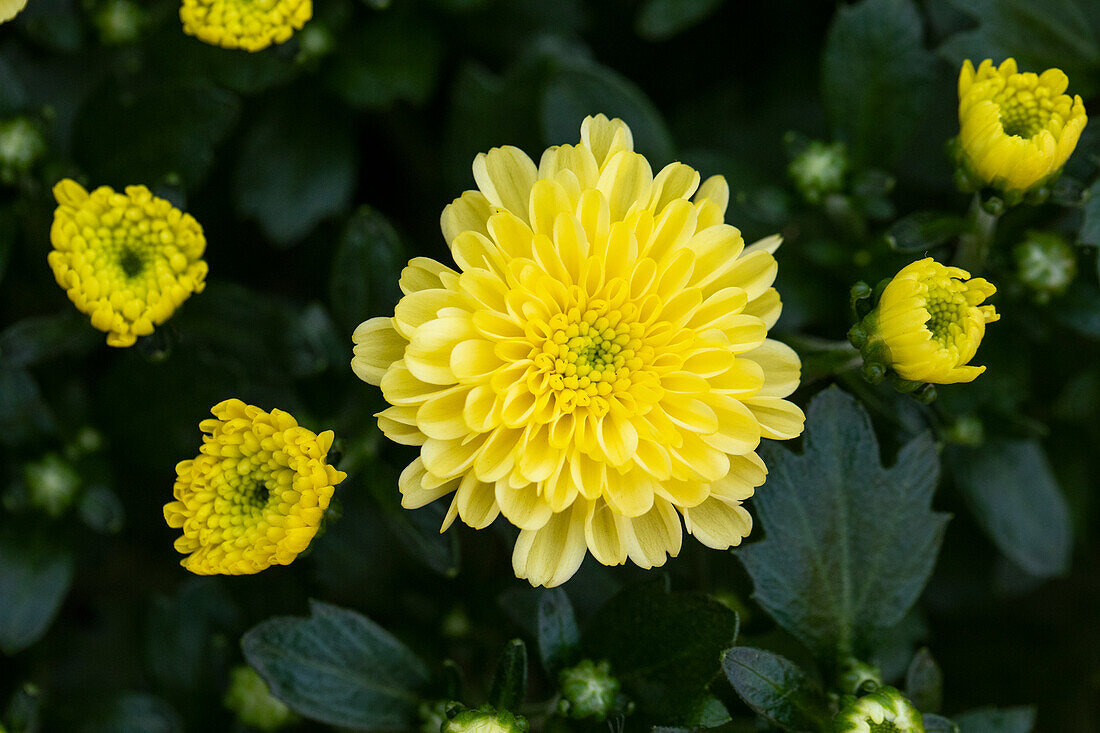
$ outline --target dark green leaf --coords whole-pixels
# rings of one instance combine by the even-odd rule
[[[705,595],[693,593],[669,593],[665,583],[658,580],[631,586],[623,590],[602,607],[585,630],[580,652],[589,659],[609,659],[614,674],[619,678],[627,695],[636,702],[639,712],[663,722],[674,722],[691,714],[695,704],[718,671],[722,652],[732,644],[736,636],[737,616],[733,611]]]
[[[562,588],[554,588],[540,594],[538,609],[538,643],[540,655],[544,669],[552,676],[571,661],[576,651],[579,640],[579,633],[572,606],[568,596]]]
[[[104,534],[116,534],[123,528],[125,520],[125,509],[115,492],[103,485],[93,485],[86,488],[81,494],[79,499],[78,510],[81,520],[92,530]]]
[[[413,21],[398,9],[375,17],[368,23],[358,25],[350,35],[342,39],[325,76],[326,81],[348,105],[374,110],[385,110],[398,101],[421,105],[427,102],[434,88],[442,56],[442,46],[430,26],[421,20]]]
[[[258,115],[245,137],[237,164],[235,185],[237,205],[241,214],[256,219],[267,236],[278,245],[286,247],[303,238],[323,219],[339,212],[349,204],[357,168],[356,146],[350,121],[342,110],[327,106],[315,99],[302,100],[292,95],[285,95],[282,102],[268,107],[264,114]]]
[[[638,14],[635,25],[637,33],[642,37],[652,41],[665,40],[699,23],[723,4],[724,0],[646,0]]]
[[[1094,339],[1100,339],[1100,291],[1094,283],[1083,278],[1078,278],[1071,286],[1065,295],[1056,300],[1052,309],[1056,319],[1068,327],[1085,336]],[[1100,267],[1100,256],[1096,260]]]
[[[857,4],[841,6],[828,33],[823,60],[823,98],[836,136],[847,144],[857,166],[889,166],[904,149],[913,133],[932,90],[936,57],[924,47],[921,19],[911,0],[865,0]]]
[[[312,601],[310,618],[276,617],[260,624],[243,635],[241,642],[245,657],[267,682],[273,694],[302,715],[330,724],[372,730],[408,729],[414,727],[421,698],[419,692],[429,681],[428,669],[400,641],[366,617],[351,611],[317,601]]]
[[[391,313],[401,295],[398,285],[400,274],[406,260],[402,243],[392,226],[380,213],[364,205],[349,220],[333,259],[329,285],[329,298],[340,325],[350,339],[350,332],[361,322],[372,316]]]
[[[1088,190],[1083,205],[1083,220],[1078,236],[1078,243],[1085,245],[1100,247],[1100,178]]]
[[[8,368],[0,362],[0,445],[17,445],[37,435],[49,433],[56,429],[54,418],[49,408],[43,400],[37,384],[29,372],[23,369]]]
[[[734,647],[725,654],[722,664],[726,676],[734,688],[750,708],[771,722],[787,730],[820,730],[829,717],[827,701],[819,685],[800,668],[782,656],[764,650],[747,647]]]
[[[0,651],[10,656],[30,646],[41,638],[54,619],[71,583],[73,572],[73,559],[70,552],[58,546],[45,529],[33,528],[17,531],[10,529],[0,530],[0,604]]]
[[[620,117],[631,127],[637,151],[645,155],[656,168],[672,159],[674,154],[672,139],[656,107],[631,81],[608,68],[592,63],[570,60],[559,60],[551,72],[541,98],[540,113],[542,133],[548,144],[572,143],[579,139],[580,125],[585,116],[602,113],[610,117]]]
[[[943,674],[928,648],[922,648],[915,655],[906,673],[906,695],[921,712],[934,713],[939,710],[942,702],[943,686]]]
[[[1059,575],[1067,571],[1071,551],[1072,531],[1068,508],[1039,441],[994,439],[975,449],[953,447],[951,459],[957,482],[973,511],[976,519],[1000,550],[1014,562],[1029,573],[1041,577]]]
[[[973,710],[954,717],[961,733],[1030,733],[1034,728],[1036,716],[1036,710],[1031,707],[1020,706],[1008,708],[996,708],[990,707]]]
[[[903,252],[926,253],[931,249],[947,243],[967,230],[968,223],[964,217],[938,212],[916,212],[899,220],[887,232],[887,242],[893,249]]]
[[[1083,7],[1090,0],[1048,0],[1040,4],[1027,0],[950,0],[952,4],[978,21],[978,28],[953,35],[941,47],[940,52],[956,66],[968,58],[977,66],[983,59],[992,58],[995,64],[1010,56],[1015,57],[1021,69],[1038,73],[1052,67],[1062,68],[1071,80],[1071,92],[1088,97],[1100,87],[1100,45],[1083,12]]]
[[[822,656],[869,655],[879,632],[897,624],[917,600],[932,571],[948,517],[932,511],[930,505],[939,472],[939,461],[931,438],[925,433],[902,448],[892,469],[881,466],[878,445],[867,412],[851,397],[835,387],[818,394],[809,407],[803,455],[767,445],[764,458],[771,468],[766,491],[759,492],[752,502],[766,538],[742,549],[739,553],[755,584],[754,596],[780,624]]]
[[[398,478],[390,471],[381,469],[368,478],[370,492],[381,510],[381,517],[386,526],[412,555],[436,572],[447,577],[454,577],[458,574],[460,562],[460,549],[457,532],[440,533],[439,529],[444,519],[445,510],[438,502],[413,511],[401,507],[396,487]]]
[[[512,639],[506,646],[498,662],[488,699],[489,704],[501,710],[518,710],[526,698],[528,665],[528,659],[526,646],[522,639]]]
[[[168,703],[158,697],[141,693],[124,693],[110,703],[93,721],[82,728],[85,733],[183,733],[184,729],[183,723],[178,714]]]
[[[42,361],[58,358],[62,356],[83,354],[102,341],[103,336],[89,324],[87,317],[73,310],[67,310],[57,315],[30,317],[17,322],[0,331],[0,361],[10,367],[30,367]]]
[[[191,578],[171,597],[157,597],[151,605],[145,627],[145,655],[146,667],[160,689],[186,694],[214,681],[230,660],[231,649],[216,639],[239,633],[239,613],[221,581],[216,578]]]
[[[923,722],[926,733],[960,733],[958,725],[949,719],[939,715],[933,714],[923,714]]]
[[[185,187],[192,187],[201,181],[214,161],[216,147],[233,128],[240,112],[240,103],[237,97],[226,91],[200,83],[175,84],[161,84],[144,91],[116,93],[102,92],[91,97],[79,115],[75,143],[78,157],[89,169],[96,181],[118,186],[139,182],[154,185],[177,175]]]

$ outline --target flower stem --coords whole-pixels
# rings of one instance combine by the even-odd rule
[[[968,232],[961,236],[954,263],[974,275],[980,275],[984,269],[989,254],[1000,216],[989,212],[983,206],[979,195],[975,193],[969,212],[970,227]]]

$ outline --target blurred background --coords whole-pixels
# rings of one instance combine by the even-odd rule
[[[273,614],[304,614],[308,597],[355,608],[396,634],[433,665],[454,658],[474,690],[485,688],[503,641],[523,633],[532,596],[510,569],[511,527],[436,533],[443,509],[400,510],[395,478],[416,452],[384,441],[373,422],[382,397],[350,372],[351,332],[361,320],[393,312],[400,269],[414,255],[450,261],[438,225],[441,208],[474,184],[469,166],[476,153],[504,143],[520,146],[536,159],[546,145],[576,142],[585,114],[623,116],[655,169],[675,159],[728,178],[733,196],[727,218],[747,240],[782,232],[778,286],[786,307],[776,331],[805,357],[805,380],[796,403],[837,381],[871,408],[888,463],[898,443],[931,425],[940,437],[948,469],[934,505],[954,514],[937,571],[916,613],[894,632],[898,658],[877,660],[888,675],[899,676],[916,646],[928,645],[943,669],[947,714],[986,704],[1038,706],[1038,730],[1100,730],[1100,542],[1096,532],[1100,381],[1100,310],[1096,250],[1100,243],[1097,123],[1090,127],[1046,205],[1015,208],[1004,218],[986,276],[998,285],[1002,322],[991,326],[978,360],[990,369],[972,385],[943,388],[933,408],[861,382],[840,345],[851,322],[847,290],[857,279],[874,283],[925,253],[947,253],[970,199],[955,190],[945,144],[957,131],[955,83],[961,59],[1015,56],[1026,70],[1062,67],[1089,109],[1100,110],[1100,6],[1084,0],[885,0],[876,11],[819,0],[315,0],[315,18],[287,44],[255,54],[210,47],[184,35],[172,0],[33,0],[21,17],[0,29],[0,718],[37,708],[41,730],[231,730],[236,723],[221,703],[242,632]],[[307,556],[252,577],[195,578],[181,568],[160,509],[171,497],[175,463],[196,454],[209,407],[230,396],[289,411],[312,430],[335,429],[347,479]],[[68,175],[91,186],[144,184],[198,218],[208,239],[209,284],[148,340],[117,351],[71,306],[46,263],[55,182]],[[800,653],[750,600],[751,586],[735,557],[688,542],[667,568],[675,588],[713,592],[741,612],[744,637]],[[1058,234],[1076,271],[1064,284],[1036,280],[1014,252],[1037,228]],[[582,618],[641,570],[599,567],[590,558],[567,589]],[[814,177],[815,161],[839,174]]]

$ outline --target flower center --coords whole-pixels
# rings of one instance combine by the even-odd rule
[[[968,304],[962,291],[952,291],[942,287],[931,287],[927,293],[925,307],[930,317],[925,324],[935,340],[945,347],[952,345],[958,336],[963,334],[961,323],[965,316]]]
[[[219,488],[219,496],[215,506],[217,513],[223,517],[228,517],[231,524],[239,524],[260,514],[269,504],[273,496],[272,486],[276,483],[268,471],[254,469],[242,477],[236,470],[237,463],[234,459],[232,468],[222,473],[222,482]]]
[[[900,730],[893,722],[884,719],[881,723],[876,723],[872,720],[868,720],[871,733],[900,733]]]
[[[1036,89],[1020,88],[1010,83],[1002,92],[994,97],[994,101],[999,105],[999,116],[1005,134],[1030,139],[1046,128],[1053,112],[1053,102],[1046,87],[1040,87]]]
[[[123,245],[119,258],[118,263],[123,272],[127,278],[133,278],[141,274],[145,267],[145,263],[144,259],[135,247],[131,245]]]

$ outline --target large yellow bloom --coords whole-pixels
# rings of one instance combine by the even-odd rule
[[[242,49],[255,52],[286,41],[312,17],[312,0],[182,0],[180,15],[185,33],[196,37],[209,44],[231,49]]]
[[[1069,82],[1065,73],[1059,69],[1048,69],[1040,75],[1033,73],[1018,73],[1015,59],[1009,58],[996,68],[989,59],[982,62],[976,72],[970,60],[964,62],[958,83],[960,132],[958,142],[962,162],[968,171],[986,184],[1008,193],[1022,193],[1057,175],[1075,148],[1088,119],[1081,97],[1065,95]]]
[[[969,382],[985,371],[985,366],[969,365],[983,339],[986,324],[1000,319],[993,305],[980,305],[997,290],[992,284],[981,278],[970,279],[969,273],[957,267],[946,267],[929,257],[904,267],[884,289],[876,311],[871,314],[872,329],[885,344],[891,365],[898,375],[907,380],[939,384]]]
[[[289,564],[308,546],[318,530],[335,488],[347,475],[327,464],[326,457],[334,436],[332,430],[316,434],[298,425],[293,416],[278,409],[269,412],[232,398],[211,408],[215,419],[202,420],[199,427],[205,434],[199,456],[176,465],[175,500],[164,506],[164,517],[171,528],[182,528],[184,534],[175,541],[175,549],[187,555],[180,563],[195,574],[252,574],[275,564]]]
[[[23,10],[27,4],[27,0],[0,0],[0,23],[11,20]]]
[[[58,203],[51,231],[53,248],[47,257],[56,279],[79,310],[89,315],[93,326],[107,333],[107,344],[118,347],[132,346],[138,337],[153,333],[154,327],[165,322],[191,294],[203,291],[208,267],[202,257],[206,243],[201,227],[195,219],[173,207],[168,201],[153,196],[145,186],[128,186],[123,195],[104,185],[89,193],[74,180],[64,179],[53,188]]]
[[[603,564],[661,565],[681,548],[681,523],[706,545],[722,549],[738,544],[751,528],[751,518],[740,505],[764,480],[766,469],[754,452],[761,437],[784,439],[800,435],[805,417],[785,398],[798,386],[801,362],[791,349],[766,337],[782,308],[773,280],[777,237],[745,250],[739,230],[723,223],[729,188],[720,176],[704,182],[688,165],[670,163],[654,177],[648,161],[635,152],[628,125],[601,115],[582,122],[580,143],[545,150],[538,167],[517,147],[501,147],[477,156],[473,168],[479,191],[468,191],[443,210],[441,226],[459,270],[422,257],[412,260],[399,280],[404,295],[391,318],[373,318],[356,329],[353,368],[363,380],[379,386],[392,407],[378,414],[381,430],[396,442],[423,447],[399,480],[404,507],[415,508],[454,492],[444,529],[457,517],[473,528],[485,528],[500,514],[521,530],[512,556],[515,572],[535,585],[558,585],[574,574],[588,550]]]

